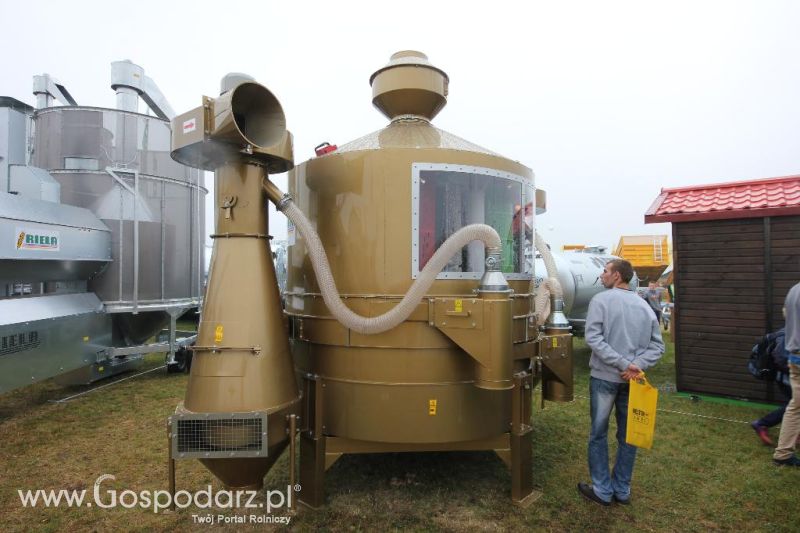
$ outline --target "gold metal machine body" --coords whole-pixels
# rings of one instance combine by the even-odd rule
[[[173,157],[186,164],[216,170],[217,227],[207,295],[185,403],[172,420],[177,443],[172,454],[200,458],[227,486],[256,486],[288,441],[286,429],[292,416],[300,416],[300,501],[314,508],[324,504],[324,473],[342,454],[415,451],[487,450],[496,452],[511,470],[513,501],[526,505],[534,496],[531,459],[532,389],[541,380],[544,398],[559,401],[572,400],[572,344],[568,326],[551,321],[545,329],[533,324],[534,213],[543,211],[544,194],[536,194],[531,169],[433,126],[430,122],[446,103],[449,78],[417,51],[399,52],[372,76],[373,104],[391,120],[388,126],[290,170],[288,195],[283,196],[268,180],[268,172],[291,169],[291,136],[285,130],[279,104],[265,88],[247,81],[174,121]],[[324,288],[306,235],[297,230],[314,231],[326,254],[339,299],[366,322],[393,309],[419,279],[430,275],[426,267],[444,241],[471,224],[492,226],[501,244],[493,249],[472,241],[452,255],[401,323],[379,332],[346,325],[323,297]],[[305,215],[312,230],[290,224],[288,270],[283,317],[267,237],[264,192],[292,219],[289,202]],[[260,418],[268,426],[261,449],[256,446],[256,430],[235,420]],[[247,134],[248,126],[263,134],[260,138]],[[257,450],[266,456],[236,455]],[[226,105],[233,110],[226,127]],[[193,446],[180,448],[181,438]]]
[[[215,171],[216,225],[209,277],[185,400],[171,419],[171,455],[176,458],[197,458],[229,488],[261,488],[264,476],[286,446],[290,417],[299,411],[300,400],[269,242],[266,196],[261,185],[269,172],[284,172],[293,166],[292,137],[285,127],[285,118],[279,102],[265,87],[237,75],[223,79],[223,93],[218,99],[204,98],[203,105],[173,119],[173,158],[188,165]]]

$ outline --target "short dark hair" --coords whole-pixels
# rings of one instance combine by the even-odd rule
[[[629,283],[633,277],[634,271],[632,266],[630,262],[626,260],[622,259],[613,259],[608,261],[607,265],[611,265],[612,270],[619,273],[621,277],[621,280],[625,283]]]

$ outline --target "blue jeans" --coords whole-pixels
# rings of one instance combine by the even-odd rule
[[[605,501],[610,501],[615,494],[618,499],[628,499],[630,495],[630,487],[637,447],[625,443],[628,408],[629,384],[612,382],[590,377],[590,404],[591,426],[588,448],[588,462],[593,488],[596,495]],[[618,448],[613,472],[609,473],[608,438],[608,427],[612,406],[616,412]]]
[[[772,427],[781,423],[788,403],[788,401],[783,405],[756,421],[756,424],[767,427]],[[792,396],[791,389],[792,388],[779,381],[777,384],[785,396],[790,400]]]

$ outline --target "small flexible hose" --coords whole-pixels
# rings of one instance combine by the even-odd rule
[[[400,302],[390,310],[380,316],[368,318],[355,313],[344,304],[336,287],[326,254],[318,235],[309,221],[293,201],[284,196],[276,205],[294,224],[306,242],[306,246],[325,303],[333,316],[346,327],[359,333],[369,335],[388,331],[406,320],[415,309],[452,256],[469,243],[476,240],[481,241],[489,248],[501,248],[501,240],[497,232],[490,226],[483,224],[474,224],[463,227],[448,238],[432,256]]]
[[[558,279],[558,272],[555,261],[549,248],[539,233],[535,231],[535,248],[541,253],[547,273],[547,277],[539,287],[537,292],[535,285],[535,277],[532,277],[530,287],[530,294],[535,294],[534,303],[533,317],[537,326],[543,325],[546,321],[551,312],[550,297],[552,294],[557,299],[563,299],[563,290]]]

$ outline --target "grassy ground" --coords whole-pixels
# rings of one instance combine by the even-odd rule
[[[710,530],[797,531],[797,494],[800,472],[771,465],[771,449],[760,445],[747,423],[764,412],[747,406],[692,401],[674,394],[674,357],[671,348],[657,368],[648,373],[652,383],[662,388],[654,449],[639,453],[634,476],[632,506],[603,508],[582,500],[574,486],[588,477],[585,457],[588,431],[588,351],[579,339],[575,350],[575,401],[568,404],[548,403],[544,410],[534,410],[534,478],[544,495],[529,508],[520,510],[509,502],[509,473],[492,453],[387,454],[344,457],[329,470],[326,481],[328,505],[320,511],[301,510],[291,516],[292,529],[391,530],[706,531]],[[138,531],[210,529],[195,523],[192,515],[204,512],[192,509],[155,513],[141,509],[55,508],[22,508],[17,489],[87,489],[89,501],[96,477],[112,473],[117,479],[103,482],[103,489],[159,490],[167,488],[165,421],[182,398],[188,377],[158,370],[61,404],[51,402],[84,389],[59,387],[49,381],[0,396],[0,517],[3,530],[41,530],[45,531],[110,530]],[[197,461],[179,461],[177,487],[196,491],[208,485],[221,488]],[[285,453],[267,477],[264,485],[271,490],[288,485],[288,461]],[[158,367],[164,361],[162,356],[150,356],[143,369]]]

